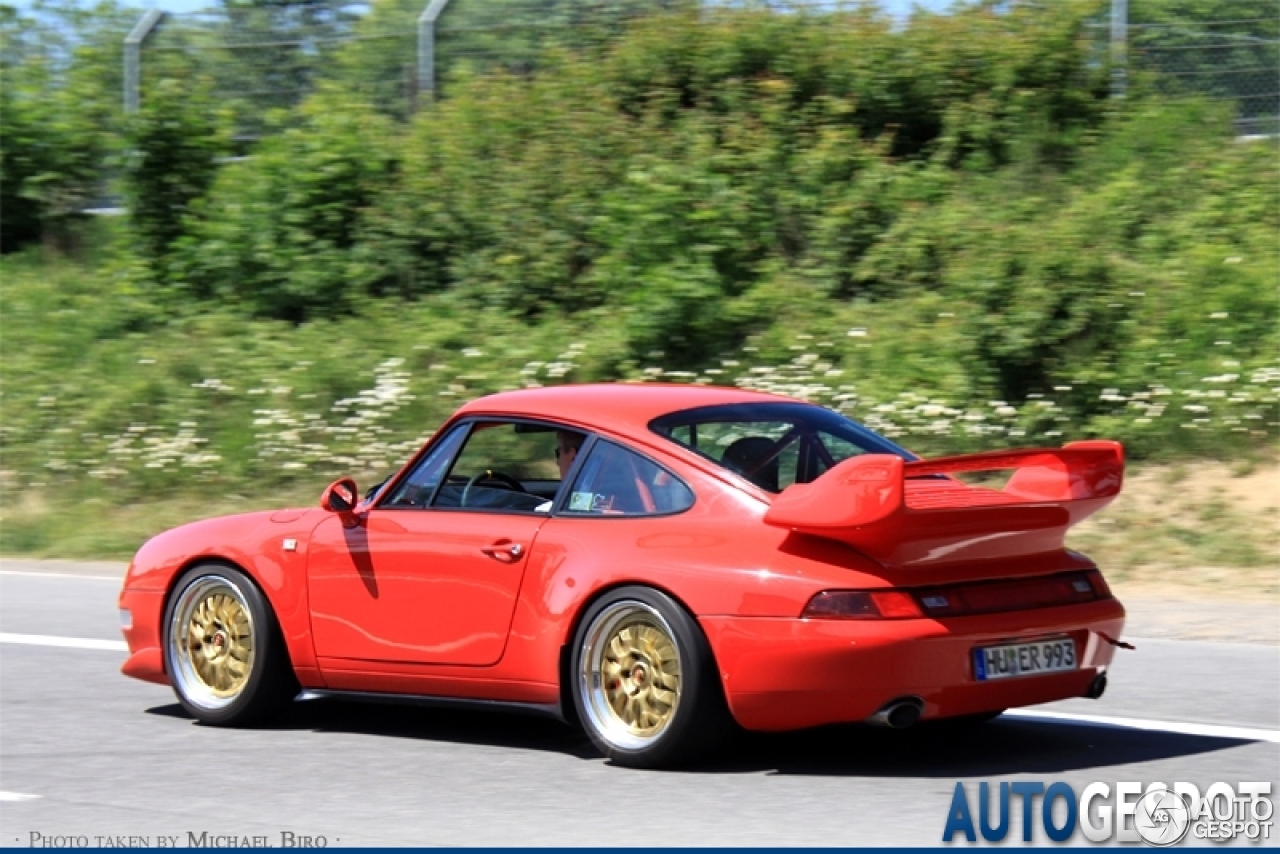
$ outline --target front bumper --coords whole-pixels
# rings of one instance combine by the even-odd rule
[[[789,730],[834,723],[864,721],[889,701],[909,695],[924,700],[923,718],[939,718],[1001,710],[1085,695],[1094,679],[1109,666],[1124,622],[1124,608],[1113,598],[1083,604],[950,619],[848,620],[729,617],[704,617],[699,619],[714,652],[731,712],[743,728],[761,731]],[[1072,636],[1080,663],[1077,670],[978,683],[973,672],[972,648],[1053,637]]]
[[[122,630],[131,654],[122,667],[122,673],[134,678],[165,685],[171,684],[164,669],[159,620],[163,610],[164,590],[125,589],[119,594],[118,608],[131,614],[130,625]]]

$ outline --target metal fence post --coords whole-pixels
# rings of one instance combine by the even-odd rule
[[[1126,96],[1127,82],[1127,14],[1128,0],[1111,0],[1111,59],[1112,63],[1111,84],[1111,98],[1122,98]]]
[[[431,0],[418,19],[418,90],[421,100],[434,98],[436,89],[435,72],[435,24],[450,0]]]
[[[140,105],[141,71],[141,47],[144,41],[166,14],[162,11],[155,8],[146,12],[124,40],[124,110],[126,114],[136,113]]]

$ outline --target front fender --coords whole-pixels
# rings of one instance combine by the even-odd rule
[[[261,588],[277,618],[294,668],[303,687],[324,687],[319,675],[311,634],[306,584],[306,561],[311,532],[327,514],[319,508],[242,514],[199,521],[161,533],[143,545],[129,567],[120,598],[121,607],[131,610],[134,625],[125,635],[133,654],[125,668],[126,674],[153,681],[168,681],[161,670],[158,680],[153,670],[160,661],[164,604],[181,575],[191,567],[206,562],[227,564],[243,571]]]

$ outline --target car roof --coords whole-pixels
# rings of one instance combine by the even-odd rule
[[[553,386],[504,392],[476,399],[459,408],[458,415],[482,414],[541,417],[626,435],[634,435],[646,431],[650,420],[665,414],[702,406],[753,403],[799,402],[792,399],[762,392],[713,386],[648,383],[601,383]]]

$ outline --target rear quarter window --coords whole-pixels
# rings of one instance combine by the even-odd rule
[[[563,512],[572,515],[625,516],[665,515],[685,511],[693,505],[695,498],[693,491],[674,474],[641,455],[610,441],[602,440],[596,442],[584,461],[569,493]]]

